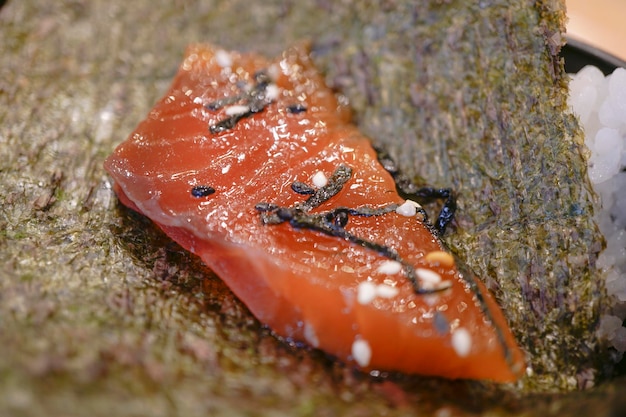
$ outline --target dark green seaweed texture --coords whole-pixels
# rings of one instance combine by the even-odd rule
[[[595,267],[596,256],[604,243],[592,219],[593,198],[587,178],[580,132],[573,116],[566,113],[567,81],[557,54],[562,41],[558,28],[563,16],[558,4],[519,2],[500,3],[485,1],[463,6],[460,2],[434,2],[413,14],[411,5],[392,9],[382,20],[374,9],[357,15],[363,22],[362,39],[354,36],[334,59],[340,63],[328,68],[329,80],[351,98],[361,128],[376,142],[385,145],[404,170],[438,186],[450,186],[460,194],[456,233],[448,233],[446,241],[494,291],[521,344],[530,354],[533,376],[525,382],[537,389],[582,387],[599,375],[607,351],[594,337],[598,319],[606,307],[603,279]],[[391,32],[390,24],[399,30]]]
[[[597,382],[609,360],[592,333],[605,301],[601,277],[593,267],[602,242],[591,220],[591,197],[586,182],[579,127],[565,112],[566,81],[555,53],[562,42],[563,6],[557,1],[490,0],[474,1],[317,1],[65,0],[50,2],[10,0],[0,12],[0,415],[23,416],[215,416],[219,415],[330,416],[610,415],[626,392],[623,379],[580,393],[564,393]],[[291,346],[274,338],[206,267],[154,228],[148,220],[119,206],[101,162],[128,135],[168,87],[188,43],[201,41],[274,55],[302,39],[312,39],[316,61],[332,85],[351,100],[357,122],[379,144],[385,144],[406,171],[434,185],[453,186],[459,193],[459,218],[445,237],[451,246],[495,291],[522,346],[529,352],[534,375],[513,386],[397,375],[377,379],[354,371],[316,351]]]

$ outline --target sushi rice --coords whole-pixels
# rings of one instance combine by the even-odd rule
[[[626,350],[626,329],[623,325],[626,314],[626,69],[618,68],[611,74],[605,77],[599,69],[593,66],[587,66],[571,77],[569,104],[574,113],[578,116],[585,133],[585,143],[589,151],[588,167],[589,178],[600,200],[600,206],[596,210],[596,221],[606,240],[607,246],[598,258],[598,267],[605,272],[607,293],[614,301],[612,311],[601,318],[599,329],[599,337],[607,339],[619,353],[619,360]]]

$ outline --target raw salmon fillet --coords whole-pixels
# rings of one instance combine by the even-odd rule
[[[277,335],[290,341],[305,342],[363,370],[397,371],[454,378],[485,379],[503,382],[515,381],[524,370],[524,359],[498,306],[481,282],[461,267],[423,220],[418,206],[399,197],[392,177],[384,170],[368,140],[349,121],[349,111],[326,86],[313,67],[305,47],[290,49],[273,62],[258,55],[229,52],[206,45],[190,46],[171,87],[147,117],[104,163],[115,182],[115,189],[122,203],[150,218],[174,240],[198,256],[219,275],[260,321],[270,326]]]

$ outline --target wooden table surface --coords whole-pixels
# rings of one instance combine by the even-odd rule
[[[622,0],[597,0],[592,2],[583,0],[567,0],[566,2],[569,19],[567,23],[567,37],[578,42],[582,42],[616,57],[626,63],[626,27],[624,23],[626,17],[626,3]]]

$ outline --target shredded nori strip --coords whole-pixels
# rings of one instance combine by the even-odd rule
[[[262,224],[273,225],[288,222],[292,227],[313,230],[349,241],[367,249],[372,250],[390,259],[402,264],[407,279],[412,283],[414,290],[417,294],[428,294],[438,292],[446,288],[427,289],[420,287],[414,268],[409,264],[392,248],[353,234],[345,229],[350,216],[379,216],[394,212],[398,208],[398,204],[392,203],[380,208],[364,207],[355,208],[339,207],[320,213],[310,213],[311,210],[319,206],[340,192],[351,177],[352,169],[345,165],[340,165],[334,172],[325,186],[316,189],[300,182],[294,182],[291,189],[298,193],[310,195],[305,201],[290,207],[281,207],[275,204],[265,202],[259,203],[254,207],[260,212]]]
[[[355,208],[339,207],[324,212],[311,214],[310,210],[316,208],[340,192],[351,177],[352,169],[345,165],[340,165],[334,172],[325,186],[316,189],[301,182],[292,183],[292,190],[300,194],[310,194],[309,198],[302,203],[289,207],[281,207],[275,204],[265,202],[259,203],[254,207],[260,212],[262,224],[273,225],[288,222],[293,228],[307,229],[321,232],[327,235],[343,239],[380,254],[401,264],[407,279],[411,282],[415,293],[419,295],[437,293],[449,288],[443,287],[428,289],[420,287],[414,267],[408,263],[392,248],[355,235],[345,229],[350,216],[379,216],[395,212],[399,205],[392,203],[380,208],[364,207]],[[514,363],[512,353],[508,346],[501,328],[496,325],[483,293],[477,284],[475,276],[461,263],[457,261],[457,267],[461,278],[467,285],[476,298],[477,303],[484,316],[493,326],[507,362],[511,367]],[[455,213],[452,208],[445,212],[444,216]],[[428,186],[426,191],[421,191],[429,198],[433,198],[428,192]],[[448,192],[449,197],[454,201],[454,197]],[[417,189],[418,194],[422,189]]]
[[[421,204],[427,204],[435,200],[445,200],[442,206],[431,230],[439,236],[443,235],[447,227],[454,217],[457,207],[455,194],[450,188],[420,187],[417,185],[399,169],[396,163],[386,151],[379,147],[375,147],[379,161],[385,170],[391,174],[396,184],[396,189],[401,197],[415,201]],[[429,219],[426,211],[422,209],[418,209],[425,219]]]
[[[238,102],[243,102],[249,110],[234,114],[226,118],[221,120],[215,124],[209,126],[209,130],[213,135],[234,128],[239,121],[265,109],[265,107],[273,101],[272,99],[267,97],[267,88],[272,80],[266,70],[261,70],[254,74],[255,85],[248,91],[243,91],[242,93],[217,100],[210,103],[205,106],[208,110],[218,110],[228,105],[234,104]]]

